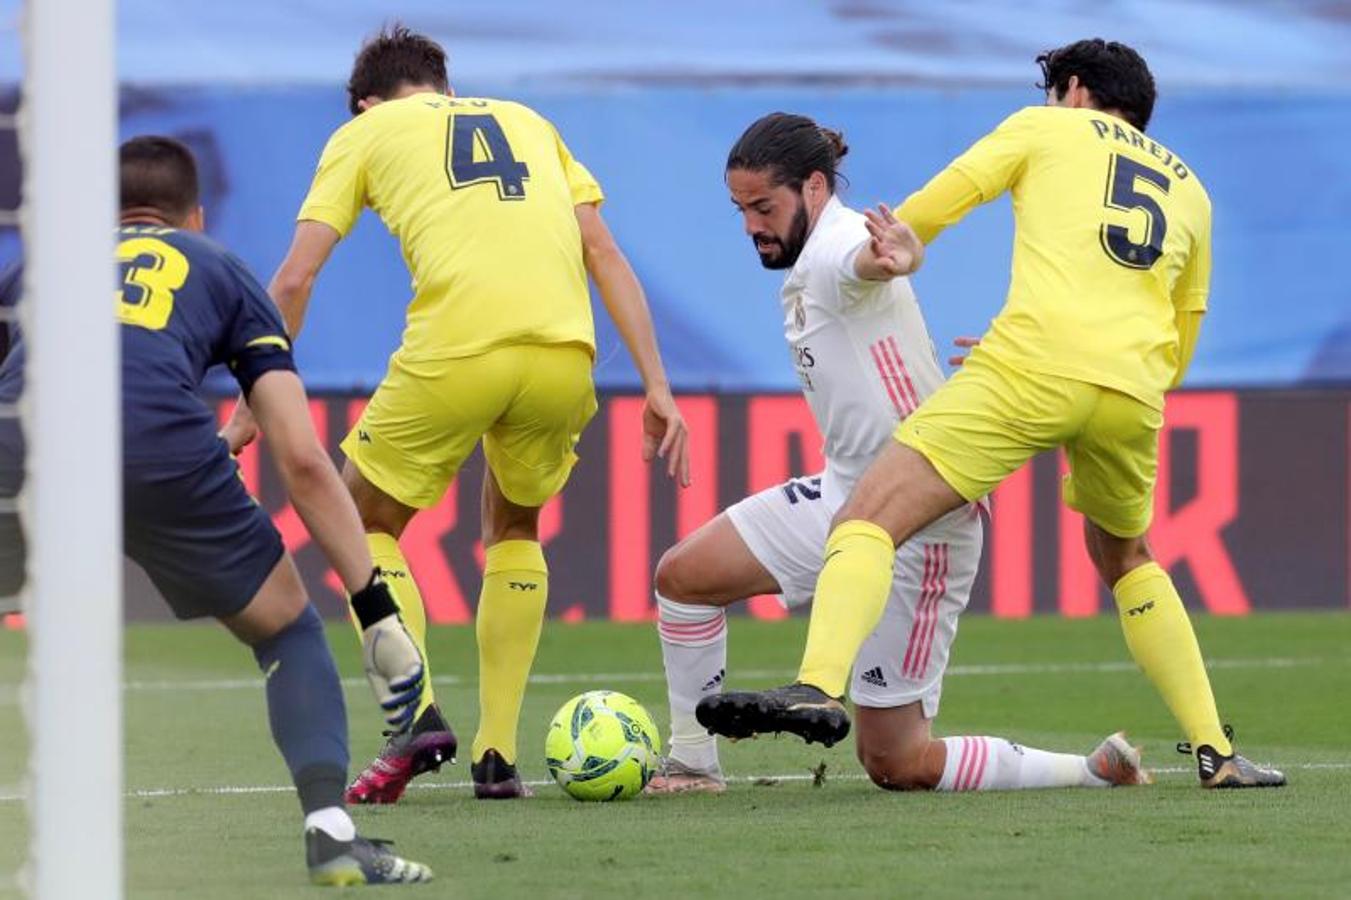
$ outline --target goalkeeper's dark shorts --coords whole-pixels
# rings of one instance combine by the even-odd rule
[[[238,613],[251,601],[284,553],[282,539],[274,524],[244,488],[235,462],[222,441],[210,458],[195,468],[128,465],[124,470],[124,545],[126,554],[144,569],[178,618],[227,617]]]

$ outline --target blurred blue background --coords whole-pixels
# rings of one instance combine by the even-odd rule
[[[244,0],[223,4],[122,0],[119,39],[123,133],[168,132],[190,142],[203,164],[210,231],[267,278],[280,260],[315,162],[328,134],[346,119],[344,81],[360,39],[394,15],[446,44],[457,93],[518,98],[548,116],[608,191],[605,213],[646,285],[673,380],[680,389],[794,390],[796,382],[778,334],[777,274],[761,270],[722,186],[725,152],[746,125],[769,110],[799,111],[844,131],[850,146],[844,199],[854,205],[898,201],[1006,115],[1023,105],[1038,103],[1036,53],[1081,37],[1102,35],[1136,45],[1153,68],[1161,93],[1151,133],[1182,157],[1210,189],[1215,209],[1215,270],[1211,308],[1188,385],[1273,386],[1351,381],[1351,287],[1338,265],[1351,244],[1351,3],[1331,2],[906,2],[843,0],[773,4],[447,0],[373,4],[344,0]],[[301,368],[313,388],[370,388],[399,338],[409,279],[391,239],[369,213],[321,277],[299,352]],[[1006,200],[982,209],[940,239],[915,282],[936,343],[983,330],[1002,302],[1010,256],[1011,214]],[[637,386],[636,376],[601,312],[599,384],[613,389]],[[0,80],[15,82],[21,71],[19,42],[10,33],[0,38]],[[12,21],[16,2],[2,0],[0,19]],[[0,256],[17,252],[12,234],[0,243]]]

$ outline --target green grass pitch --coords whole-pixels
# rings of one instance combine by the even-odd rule
[[[353,815],[364,833],[395,839],[400,850],[435,867],[436,883],[382,894],[456,898],[651,897],[1030,897],[1345,897],[1351,886],[1351,614],[1285,614],[1196,621],[1222,710],[1249,756],[1283,765],[1293,783],[1281,791],[1203,792],[1173,743],[1179,738],[1164,707],[1130,663],[1113,619],[1008,621],[972,617],[962,622],[937,731],[999,735],[1040,747],[1085,752],[1108,732],[1125,727],[1160,773],[1151,788],[949,795],[883,793],[863,779],[850,742],[828,751],[783,737],[723,746],[724,766],[735,780],[726,795],[649,798],[609,805],[577,803],[549,784],[530,803],[479,803],[466,788],[467,760],[420,780],[397,808],[358,808]],[[129,897],[265,898],[319,895],[305,883],[298,815],[280,760],[268,740],[260,678],[248,653],[217,627],[133,626],[126,633],[126,827]],[[657,636],[651,626],[549,624],[545,631],[522,719],[522,764],[527,779],[544,779],[542,741],[551,714],[569,695],[607,686],[636,695],[665,728],[665,698]],[[0,896],[17,895],[15,876],[27,844],[20,788],[26,752],[17,687],[24,668],[22,635],[0,633]],[[730,638],[730,685],[766,686],[789,678],[802,646],[805,624],[733,621]],[[432,638],[438,694],[467,748],[477,719],[472,630],[442,628]],[[329,633],[347,681],[355,767],[379,748],[379,723],[358,670],[353,634],[336,624]],[[814,787],[808,771],[824,761],[825,783]],[[80,698],[70,697],[70,722],[78,728]]]

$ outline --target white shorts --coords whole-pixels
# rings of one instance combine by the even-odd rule
[[[913,537],[898,549],[892,589],[881,621],[859,651],[853,670],[849,695],[856,705],[884,708],[902,706],[920,700],[926,718],[937,716],[943,677],[960,613],[966,607],[982,553],[983,525],[974,505],[954,512]],[[830,496],[821,476],[794,479],[751,496],[730,507],[726,514],[756,559],[769,571],[780,587],[782,600],[789,609],[812,601],[833,516],[844,499]]]

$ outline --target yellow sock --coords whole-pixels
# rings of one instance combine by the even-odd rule
[[[858,651],[882,616],[892,583],[895,547],[889,534],[877,525],[861,520],[850,520],[836,527],[827,541],[825,565],[819,577],[811,612],[808,637],[798,680],[818,687],[833,697],[843,696],[850,671]]]
[[[478,761],[489,748],[497,750],[508,764],[517,759],[517,725],[527,681],[539,640],[548,592],[548,572],[540,544],[534,541],[513,540],[497,543],[486,550],[485,569],[476,620],[479,666],[480,725],[472,746],[472,761]]]
[[[425,670],[423,695],[417,712],[418,716],[435,701],[434,690],[431,683],[430,661],[426,646],[426,616],[422,598],[407,563],[402,554],[397,541],[393,536],[385,533],[368,533],[366,537],[375,566],[379,568],[400,611],[401,619],[423,657]],[[360,627],[354,617],[350,617],[357,628],[360,635]]]
[[[1161,695],[1194,748],[1206,743],[1225,755],[1232,753],[1232,748],[1222,729],[1209,680],[1189,617],[1169,576],[1158,564],[1151,562],[1132,570],[1120,579],[1113,589],[1126,642],[1132,656]]]

